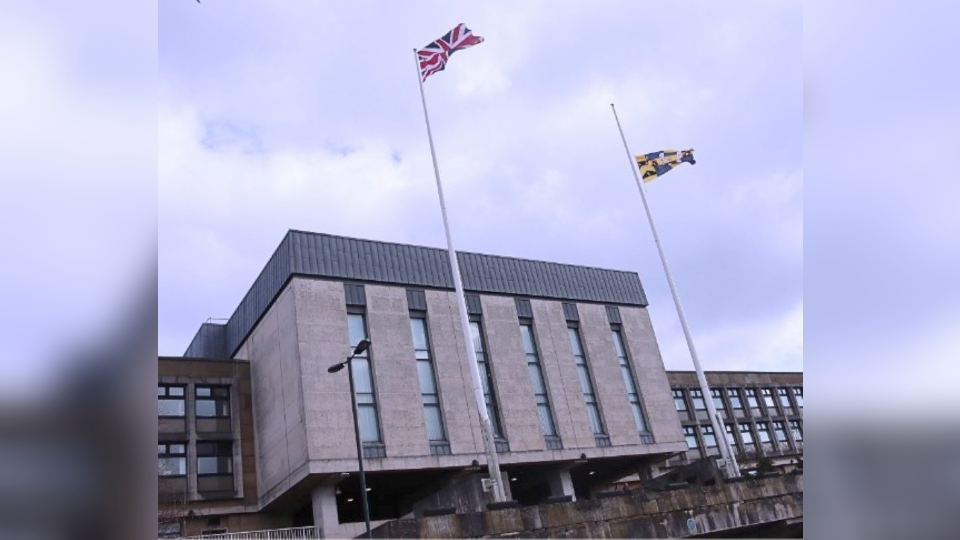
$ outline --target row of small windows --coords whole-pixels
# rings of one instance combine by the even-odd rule
[[[713,448],[717,446],[714,428],[708,424],[700,426],[687,426],[683,428],[686,442],[689,449],[699,449],[699,443],[697,439],[697,427],[701,428],[700,433],[706,448]],[[779,442],[788,443],[787,429],[788,424],[794,440],[799,443],[803,440],[801,424],[799,420],[789,420],[787,425],[782,421],[772,421],[772,435]],[[771,442],[771,424],[767,422],[756,422],[756,431],[761,444]],[[753,433],[749,423],[740,423],[737,427],[744,445],[754,445]],[[729,423],[724,425],[727,439],[731,444],[735,444],[734,435],[734,425]]]
[[[432,447],[447,440],[432,354],[424,301],[411,305],[410,324],[427,435]],[[534,334],[532,320],[522,316],[519,321],[521,339],[526,356],[529,374],[536,401],[540,425],[548,447],[552,449],[561,448],[547,388]],[[378,417],[376,394],[369,355],[366,351],[353,360],[354,384],[357,392],[361,440],[367,444],[381,444],[382,440]],[[577,324],[568,324],[568,335],[591,428],[598,439],[598,444],[609,444],[599,404]],[[501,417],[497,402],[490,362],[487,357],[481,322],[478,316],[471,316],[470,325],[487,410],[496,440],[505,443]],[[611,329],[614,344],[637,429],[651,441],[631,365],[620,329],[614,325]],[[366,323],[362,309],[348,308],[349,340],[354,345],[367,337]],[[414,292],[408,290],[408,302]]]
[[[727,388],[726,393],[732,408],[736,410],[743,409],[743,403],[740,394],[740,388]],[[706,406],[701,389],[690,389],[689,394],[695,410],[700,411],[706,410]],[[684,389],[673,389],[673,394],[676,411],[685,412],[688,408],[684,395]],[[744,388],[743,390],[749,409],[760,409],[755,388]],[[785,409],[791,409],[792,405],[789,398],[789,387],[778,387],[777,392],[781,406]],[[766,407],[771,410],[775,410],[775,404],[771,388],[761,388],[761,396]],[[724,390],[714,387],[711,391],[711,396],[715,408],[719,410],[724,408],[722,396]],[[803,387],[792,387],[793,395],[798,407],[803,408]]]
[[[228,387],[218,386],[203,386],[197,385],[194,392],[195,415],[199,417],[230,418],[230,391]],[[186,403],[185,387],[181,385],[158,385],[158,417],[185,417]]]

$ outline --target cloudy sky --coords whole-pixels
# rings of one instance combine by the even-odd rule
[[[166,1],[159,4],[158,252],[159,354],[180,355],[202,321],[229,316],[289,228],[445,248],[412,52],[463,21],[486,42],[454,55],[446,70],[426,80],[425,88],[455,242],[460,250],[638,271],[649,296],[651,314],[668,368],[691,369],[691,360],[609,104],[615,103],[633,153],[693,147],[698,160],[647,186],[647,194],[705,369],[803,370],[803,105],[802,12],[800,2],[697,3],[697,10],[682,9],[673,2],[319,2],[311,3]]]

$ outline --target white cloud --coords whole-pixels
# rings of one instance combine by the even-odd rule
[[[803,371],[803,300],[780,314],[753,321],[738,320],[705,329],[691,329],[694,342],[702,368],[709,371],[721,370],[744,371]],[[675,312],[671,312],[670,325],[666,332],[658,330],[664,361],[669,369],[693,370],[693,366],[689,351]],[[666,308],[662,308],[662,316],[667,315]],[[667,321],[665,316],[660,322]]]
[[[779,134],[801,128],[781,113],[792,98],[764,89],[788,84],[797,66],[801,33],[797,5],[730,8],[703,7],[677,25],[637,24],[655,13],[673,13],[674,3],[639,4],[534,2],[470,5],[444,3],[387,5],[372,12],[368,3],[321,7],[264,3],[228,10],[214,6],[198,17],[181,7],[162,5],[160,123],[161,300],[168,306],[161,316],[161,332],[178,332],[184,348],[200,320],[233,308],[288,227],[442,247],[444,240],[410,45],[424,45],[461,21],[487,41],[453,56],[447,69],[425,83],[451,223],[459,249],[639,271],[650,296],[659,298],[659,266],[609,104],[615,102],[634,153],[690,145],[703,152],[703,163],[674,173],[651,199],[677,267],[689,268],[709,262],[719,247],[749,256],[742,266],[777,273],[764,282],[742,268],[717,267],[718,276],[702,276],[741,286],[726,277],[733,271],[758,285],[755,299],[774,288],[776,293],[749,310],[749,324],[780,315],[801,284],[778,273],[801,265],[799,193],[762,182],[776,175],[786,184],[801,182],[800,154],[782,150],[798,143]],[[772,161],[731,167],[730,128],[740,129],[740,143]],[[202,145],[208,121],[234,128],[213,148]],[[206,281],[225,272],[187,268],[196,265],[233,264],[223,282]],[[390,37],[386,40],[355,40],[358,33]],[[741,17],[748,12],[764,20],[758,26]],[[204,298],[188,297],[183,291],[204,289]]]

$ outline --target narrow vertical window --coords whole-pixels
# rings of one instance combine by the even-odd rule
[[[722,393],[721,389],[717,388],[711,389],[711,394],[715,410],[719,411],[723,411],[725,409],[722,397]]]
[[[800,423],[798,420],[790,420],[789,424],[795,441],[799,442],[803,440],[802,431]]]
[[[703,425],[705,426],[701,426],[701,432],[706,448],[712,448],[717,447],[717,440],[715,436],[714,427],[707,425]]]
[[[782,407],[784,411],[792,411],[792,406],[789,397],[789,392],[788,388],[784,387],[778,387],[777,391],[781,407]]]
[[[679,412],[684,412],[688,410],[686,402],[684,396],[684,391],[681,389],[673,389],[672,392],[674,400],[676,410]]]
[[[728,423],[724,425],[726,439],[731,447],[735,447],[736,445],[735,437],[734,432],[734,428],[733,424]]]
[[[353,377],[357,399],[358,413],[358,421],[360,428],[362,442],[373,443],[381,443],[381,436],[379,424],[371,361],[369,354],[370,348],[352,359]],[[364,315],[359,313],[348,313],[349,347],[353,349],[360,341],[367,339],[367,333]]]
[[[425,422],[428,440],[433,441],[445,441],[446,437],[443,423],[438,391],[429,344],[426,321],[422,316],[412,316],[410,322],[415,354],[419,383],[424,410]]]
[[[472,337],[477,359],[487,411],[491,422],[494,437],[504,439],[493,383],[492,373],[486,356],[485,347],[481,325],[477,319],[470,322]]]
[[[772,413],[776,410],[771,388],[762,388],[761,393],[764,403],[768,410]]]
[[[798,407],[803,408],[803,387],[794,387],[793,390],[795,399]]]
[[[752,432],[749,424],[744,423],[739,425],[739,429],[742,440],[745,446],[750,446],[754,444],[754,440]]]
[[[734,388],[728,388],[727,391],[728,398],[730,402],[733,409],[738,410],[743,408],[742,403],[738,389]]]
[[[521,335],[532,385],[536,399],[538,413],[541,429],[546,438],[557,438],[557,433],[550,406],[546,385],[538,355],[532,324],[522,322],[520,326]]]
[[[787,436],[784,423],[781,421],[775,421],[773,422],[776,439],[779,442],[787,442]]]
[[[749,408],[754,409],[759,409],[759,406],[756,395],[756,390],[752,388],[746,388],[744,391],[747,399],[747,403]]]
[[[757,431],[760,443],[770,443],[771,439],[769,429],[769,424],[766,422],[757,422]]]
[[[626,388],[636,425],[639,432],[644,433],[649,432],[641,404],[629,358],[619,329],[613,328],[612,334],[622,375]]]
[[[571,325],[568,329],[568,335],[573,352],[578,373],[582,392],[584,397],[592,430],[595,435],[603,435],[605,432],[597,400],[582,345],[578,329]]]
[[[702,392],[700,389],[691,389],[690,394],[696,411],[701,411],[706,410],[706,407]]]
[[[685,426],[683,429],[685,438],[688,448],[692,450],[698,448],[698,443],[694,426]]]

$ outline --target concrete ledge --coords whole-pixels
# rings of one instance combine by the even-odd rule
[[[422,510],[423,517],[431,517],[447,515],[454,514],[456,513],[456,507],[442,507],[440,508],[430,508]]]
[[[515,501],[490,506],[501,510],[477,513],[426,517],[415,520],[396,520],[374,530],[374,536],[380,538],[459,538],[470,537],[591,538],[667,537],[680,538],[722,532],[726,535],[757,527],[773,526],[802,527],[803,507],[803,488],[802,475],[780,476],[712,486],[695,486],[654,494],[613,492],[593,499],[571,502],[561,502],[518,508]],[[688,519],[694,519],[695,526],[692,532],[688,526]]]
[[[493,503],[488,503],[486,506],[489,511],[518,508],[519,508],[521,504],[517,501],[510,500],[512,501],[495,502]]]

